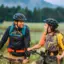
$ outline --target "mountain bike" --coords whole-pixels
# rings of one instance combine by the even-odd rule
[[[0,57],[0,64],[22,64],[23,59],[19,58],[15,59],[9,58],[1,54]]]
[[[1,52],[0,57],[0,64],[22,64],[22,63],[24,59],[22,58],[18,58],[16,59],[7,57],[7,55],[6,57],[4,53],[3,55],[1,51],[0,54]],[[34,54],[36,52],[34,51],[30,51],[29,54]],[[27,53],[26,52],[26,54],[27,54]]]
[[[39,52],[35,50],[36,51],[32,51],[33,54],[37,54],[41,57],[34,63],[36,64],[55,64],[53,63],[51,62],[56,62],[57,64],[57,60],[56,56],[51,56],[46,53],[42,51]],[[49,63],[49,62],[50,62],[51,63]]]

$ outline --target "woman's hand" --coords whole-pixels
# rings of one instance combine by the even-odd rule
[[[59,60],[63,58],[64,56],[64,50],[63,53],[61,55],[57,55],[57,59],[59,59]]]
[[[33,48],[28,48],[27,51],[31,51],[32,49]]]
[[[27,51],[30,51],[35,49],[39,49],[41,46],[42,45],[38,44],[32,47],[27,49]]]
[[[45,24],[44,27],[44,32],[46,32],[47,34],[48,28],[48,24]]]
[[[62,58],[62,56],[61,55],[57,55],[57,59],[61,60]]]

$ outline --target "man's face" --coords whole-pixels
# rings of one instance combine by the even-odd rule
[[[18,27],[23,28],[24,24],[24,22],[22,21],[17,21],[19,22],[15,21],[14,23],[17,29]]]

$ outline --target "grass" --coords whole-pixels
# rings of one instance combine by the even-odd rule
[[[31,40],[31,45],[35,45],[37,42],[38,44],[38,42],[40,39],[43,29],[42,26],[43,28],[43,24],[39,23],[40,24],[36,23],[25,23],[29,26],[30,30]],[[0,24],[0,30],[1,28],[0,32],[3,32],[4,33],[6,28],[10,25],[12,25],[12,22],[8,23],[9,22],[5,22],[2,24]],[[31,55],[30,59],[31,63],[33,61],[38,59],[39,57],[38,55]],[[4,46],[2,50],[2,51],[6,50],[6,46]],[[5,51],[4,54],[6,54]],[[1,37],[0,40],[2,37],[1,35]],[[37,27],[38,27],[38,28],[37,29]],[[35,56],[36,56],[36,57],[35,58]],[[36,59],[36,58],[37,58],[37,59]]]
[[[43,31],[43,25],[45,24],[41,23],[26,23],[24,24],[28,25],[28,26],[32,32],[33,31],[39,32],[38,31],[40,32]],[[13,22],[5,22],[2,24],[0,24],[0,29],[5,29],[9,26],[12,25]]]
[[[40,40],[41,35],[43,31],[43,28],[44,24],[42,23],[26,23],[25,22],[26,26],[27,24],[30,30],[31,42],[34,43]],[[1,28],[0,33],[3,32],[4,33],[7,27],[13,24],[11,23],[13,22],[5,22],[2,24],[0,24],[0,30]],[[2,37],[1,35],[1,37],[0,40]]]
[[[43,26],[44,28],[44,23],[24,23],[29,26],[30,30],[31,40],[32,43],[35,43],[39,41],[42,33],[44,29]],[[12,25],[12,22],[5,22],[2,24],[0,24],[0,33],[3,32],[3,34],[5,30],[8,26]],[[64,28],[64,23],[60,23],[59,26],[58,30],[59,29],[62,33],[64,33],[64,29],[63,26]],[[2,37],[2,36],[1,35],[1,37]]]
[[[41,35],[43,31],[44,23],[24,23],[28,25],[30,29],[31,41],[31,46],[34,45],[39,42],[39,41],[41,37]],[[12,22],[5,22],[2,24],[0,24],[0,33],[3,32],[4,33],[6,28],[10,25],[12,25]],[[64,32],[64,23],[60,23],[58,28],[63,34]],[[38,59],[40,57],[37,55],[32,55],[30,58],[31,62]],[[6,47],[5,45],[2,51],[4,51]],[[0,40],[2,37],[3,36],[0,36]]]

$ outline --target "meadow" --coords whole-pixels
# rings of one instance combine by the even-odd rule
[[[35,43],[40,40],[41,34],[43,33],[44,29],[44,23],[26,23],[25,22],[26,26],[27,24],[30,30],[31,42],[34,43]],[[2,24],[0,24],[0,33],[4,33],[8,26],[12,25],[12,22],[6,22],[6,21]],[[58,31],[59,29],[60,31],[60,32],[64,33],[64,23],[59,23]]]
[[[31,42],[31,46],[37,44],[39,41],[44,30],[44,23],[26,23],[25,22],[26,26],[27,24],[30,30]],[[8,26],[12,25],[12,22],[7,22],[5,21],[4,23],[0,24],[0,41],[4,33]],[[64,33],[64,23],[59,23],[58,31],[59,29],[60,31],[60,32]],[[39,57],[37,54],[35,59],[35,56],[33,54],[31,57],[31,60],[36,60],[36,58],[40,58]],[[4,51],[6,48],[6,46],[3,47],[5,48],[1,49]],[[5,55],[5,52],[4,53]]]

